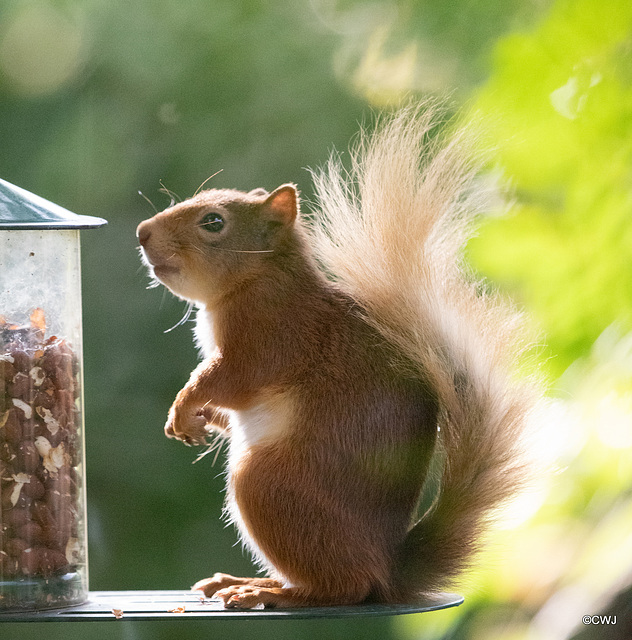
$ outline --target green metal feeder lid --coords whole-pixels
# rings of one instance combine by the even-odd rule
[[[74,229],[96,228],[107,224],[107,220],[97,217],[75,214],[55,204],[10,183],[0,179],[0,230],[8,229],[23,230]]]

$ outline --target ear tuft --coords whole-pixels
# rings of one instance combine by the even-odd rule
[[[272,220],[286,224],[292,224],[296,218],[299,210],[298,197],[298,193],[295,185],[291,184],[286,184],[279,187],[270,194],[263,205],[266,217]]]

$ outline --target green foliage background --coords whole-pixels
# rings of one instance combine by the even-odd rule
[[[186,588],[195,580],[216,570],[246,574],[253,570],[219,517],[223,497],[222,458],[213,467],[209,456],[192,466],[196,453],[162,437],[167,408],[197,360],[187,325],[165,334],[181,317],[185,306],[160,290],[146,290],[147,279],[136,254],[135,226],[154,211],[137,193],[140,189],[160,210],[169,203],[161,184],[186,198],[214,172],[223,171],[208,184],[248,189],[294,181],[310,198],[309,168],[324,163],[332,147],[343,151],[361,123],[374,111],[407,96],[450,95],[454,105],[478,114],[494,151],[489,176],[503,174],[513,208],[501,205],[486,218],[468,253],[477,268],[525,307],[543,335],[544,370],[551,384],[551,402],[541,417],[542,434],[533,448],[545,468],[535,489],[507,513],[493,539],[502,552],[486,555],[472,585],[464,588],[467,604],[455,611],[390,620],[193,624],[125,623],[106,632],[124,638],[219,637],[512,638],[628,637],[620,615],[617,636],[581,627],[581,616],[602,610],[617,592],[629,603],[632,564],[632,224],[632,5],[628,0],[482,0],[478,2],[431,0],[187,0],[5,0],[0,5],[0,176],[75,211],[108,218],[108,228],[83,233],[85,369],[91,589],[101,590]],[[46,625],[49,638],[101,637],[104,625]],[[41,626],[3,625],[11,638],[41,637]]]

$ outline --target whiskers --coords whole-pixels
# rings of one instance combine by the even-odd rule
[[[161,187],[158,191],[165,194],[170,197],[170,202],[169,207],[171,207],[175,204],[181,202],[181,198],[174,192],[168,189],[160,179],[159,183]],[[138,190],[138,194],[152,207],[153,211],[157,214],[159,211],[155,204],[151,201],[149,197],[145,195],[142,191]]]
[[[160,179],[161,190],[160,188],[159,191],[161,193],[163,193],[169,196],[171,200],[169,206],[170,207],[177,203],[181,202],[183,200],[176,193],[168,189]]]
[[[195,464],[208,455],[214,452],[215,454],[212,461],[211,466],[214,466],[218,458],[223,445],[227,438],[222,432],[216,432],[210,435],[212,439],[208,444],[206,449],[199,454],[198,455],[192,464]]]
[[[155,213],[159,213],[157,208],[151,200],[143,193],[139,190],[138,189],[138,194],[151,206]]]
[[[275,250],[246,250],[230,249],[221,247],[211,246],[212,249],[222,251],[234,253],[250,254],[273,253]]]
[[[211,249],[216,251],[220,251],[234,253],[250,254],[267,253],[273,253],[275,250],[248,250],[232,249],[211,245],[207,245],[206,248]],[[198,247],[192,246],[191,249],[201,254],[201,255],[205,255],[204,251],[203,251]]]
[[[143,265],[147,269],[150,281],[146,288],[147,289],[153,289],[158,287],[163,284],[157,277],[154,272],[153,265],[148,259],[142,246],[137,247],[142,264],[137,271],[139,272],[143,269]],[[170,260],[177,254],[173,253],[166,261]]]
[[[139,267],[137,271],[138,272],[142,271],[143,269],[147,269],[150,281],[146,288],[147,289],[153,289],[158,287],[162,284],[153,273],[152,265],[147,258],[145,254],[142,246],[138,246],[137,248],[142,263]]]
[[[198,188],[195,192],[193,196],[194,198],[201,191],[206,184],[208,182],[213,178],[223,171],[223,169],[220,169],[220,170],[216,172],[207,178]]]
[[[161,179],[159,182],[161,188],[157,191],[166,195],[170,198],[169,208],[175,205],[174,204],[182,202],[182,198],[175,192],[167,188]],[[204,182],[197,188],[192,197],[194,197],[200,193],[208,182],[224,170],[222,169],[219,170],[204,180]],[[155,213],[160,212],[156,206],[142,191],[138,190],[138,194],[150,205]]]
[[[147,290],[154,289],[160,287],[162,283],[154,276],[152,274],[150,277],[150,282],[146,287]]]
[[[164,333],[168,333],[180,326],[184,324],[189,320],[193,310],[194,306],[193,302],[188,301],[186,305],[185,312],[182,318],[174,325],[170,328],[164,331]],[[153,288],[151,285],[147,288]]]

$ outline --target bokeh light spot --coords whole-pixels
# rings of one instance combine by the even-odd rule
[[[50,94],[71,82],[77,75],[81,68],[85,58],[86,45],[85,32],[80,23],[72,21],[65,15],[46,3],[38,3],[23,8],[10,15],[0,31],[0,74],[4,76],[11,88],[17,93],[33,96]]]

